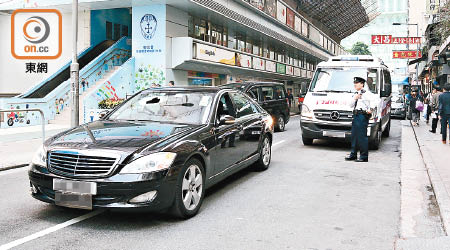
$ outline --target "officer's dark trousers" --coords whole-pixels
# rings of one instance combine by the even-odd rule
[[[368,159],[368,139],[367,135],[368,119],[362,114],[357,114],[353,116],[352,127],[351,133],[352,131],[351,140],[351,156],[355,156],[356,158],[358,150],[360,151],[360,159]]]

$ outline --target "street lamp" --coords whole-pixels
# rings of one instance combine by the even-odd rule
[[[419,37],[418,24],[416,23],[392,23],[392,25],[409,25],[407,26],[415,25],[416,27],[417,37]],[[416,65],[416,81],[418,84],[418,65]],[[417,57],[419,57],[419,42],[417,45]],[[409,42],[408,44],[408,50],[409,48]],[[408,33],[409,35],[409,30]]]

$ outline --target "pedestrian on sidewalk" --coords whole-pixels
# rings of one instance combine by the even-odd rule
[[[413,126],[419,126],[420,114],[421,110],[419,108],[421,104],[423,109],[423,105],[422,100],[419,95],[418,97],[418,92],[413,90],[410,101],[409,103],[412,116],[412,122]]]
[[[446,145],[447,137],[447,127],[450,122],[450,84],[447,83],[444,87],[445,92],[440,95],[439,98],[439,113],[441,121],[442,142],[442,143]]]
[[[435,133],[436,133],[436,130],[439,119],[438,113],[439,105],[439,96],[442,94],[441,89],[440,87],[434,87],[432,92],[431,103],[430,102],[431,112],[432,124],[430,132]]]
[[[85,89],[86,83],[85,78],[83,78],[81,83],[83,92],[85,91]]]
[[[289,107],[289,109],[291,109],[292,103],[294,98],[292,93],[290,89],[289,88],[287,95]]]

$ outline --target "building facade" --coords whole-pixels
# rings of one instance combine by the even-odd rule
[[[330,8],[330,17],[343,22],[338,29],[333,21],[320,19],[314,5],[308,5],[301,0],[161,0],[149,2],[143,1],[110,1],[80,0],[79,4],[78,49],[80,60],[93,54],[80,71],[80,78],[89,83],[89,89],[82,89],[82,116],[86,122],[99,104],[107,99],[123,99],[137,91],[156,85],[164,86],[171,80],[178,86],[191,85],[216,86],[235,81],[280,81],[296,95],[307,87],[317,64],[331,56],[347,53],[340,44],[340,40],[369,21],[366,12],[360,1],[356,1],[351,16]],[[44,74],[23,74],[26,62],[13,58],[9,53],[12,45],[2,39],[0,62],[7,67],[0,67],[0,93],[22,94],[10,99],[0,99],[0,107],[13,108],[35,107],[50,110],[49,120],[56,119],[68,102],[69,80],[61,78],[60,83],[53,79],[60,76],[70,62],[71,48],[71,0],[21,1],[14,0],[0,2],[0,27],[11,34],[11,15],[14,10],[24,8],[53,8],[62,12],[63,32],[63,53],[57,60],[48,60],[48,72]],[[101,54],[94,54],[101,46],[106,46]],[[55,92],[47,83],[52,82]],[[105,41],[113,41],[107,47]],[[65,104],[59,107],[60,99]],[[10,72],[16,72],[12,78]],[[14,84],[9,84],[13,78]]]
[[[372,55],[381,58],[384,62],[398,77],[407,75],[407,60],[403,59],[393,59],[393,50],[407,50],[409,46],[402,44],[390,44],[388,45],[372,44],[371,37],[373,35],[391,35],[394,37],[405,37],[409,36],[408,31],[408,27],[405,25],[397,26],[392,23],[408,23],[408,0],[377,0],[378,9],[380,14],[364,27],[343,40],[341,45],[349,50],[355,43],[359,41],[367,44]],[[382,32],[380,32],[380,27],[383,27]],[[415,36],[415,33],[409,34]],[[414,50],[414,47],[409,48]]]

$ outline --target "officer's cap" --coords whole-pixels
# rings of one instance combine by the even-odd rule
[[[366,81],[364,78],[358,77],[354,77],[354,82],[363,83],[363,85]]]

